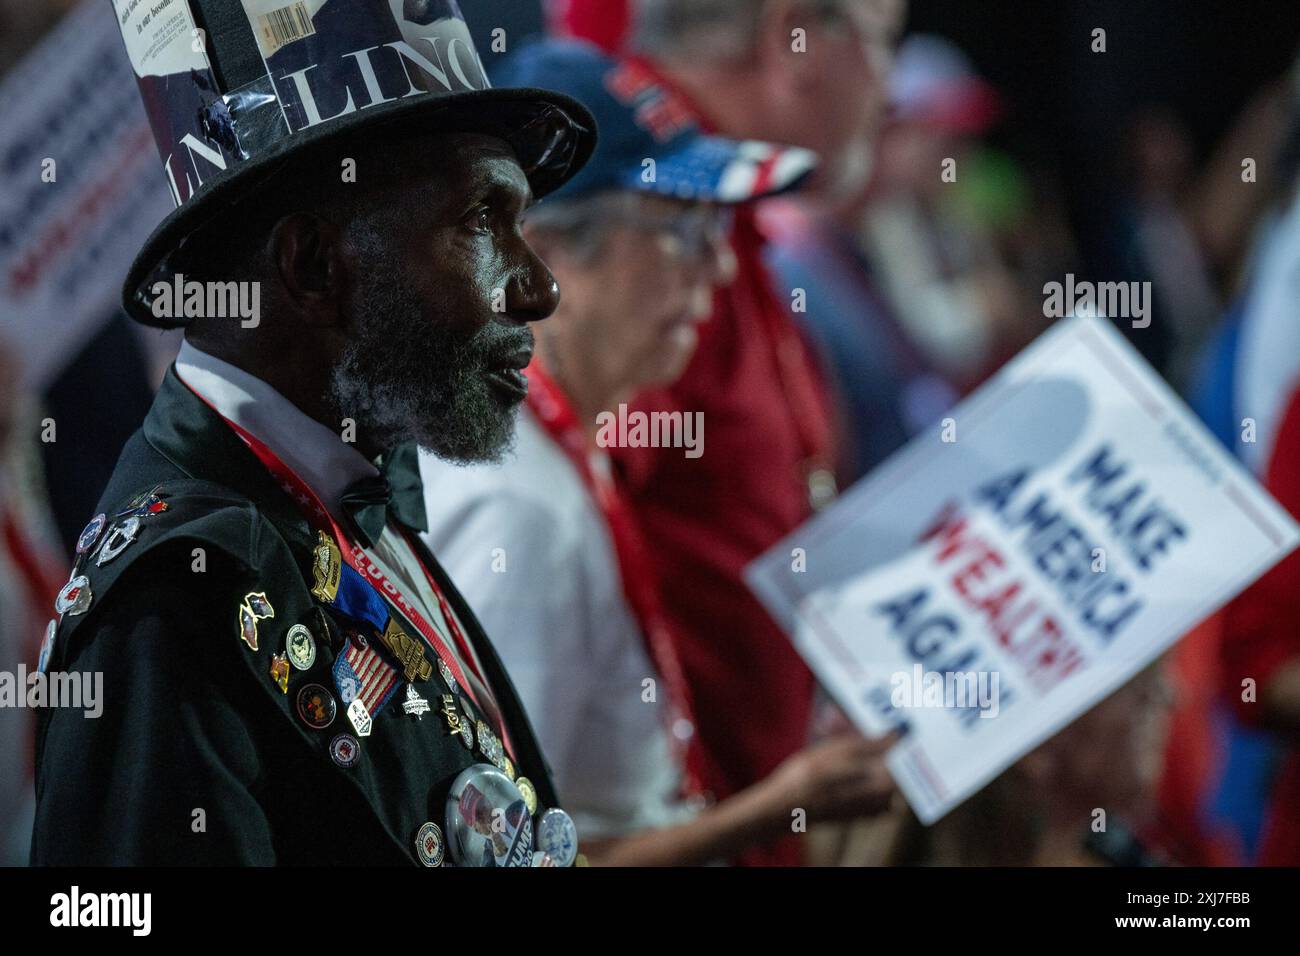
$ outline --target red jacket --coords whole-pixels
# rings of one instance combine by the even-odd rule
[[[1242,701],[1242,681],[1249,676],[1261,690],[1283,663],[1300,661],[1300,551],[1294,552],[1227,607],[1222,649],[1224,690],[1245,722],[1258,723],[1260,703]],[[1300,742],[1295,741],[1278,771],[1257,859],[1259,865],[1300,865]],[[1292,515],[1300,518],[1300,389],[1291,398],[1276,438],[1266,477],[1267,488]]]

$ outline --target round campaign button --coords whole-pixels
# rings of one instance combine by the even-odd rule
[[[314,729],[323,729],[329,726],[335,718],[337,710],[337,704],[327,688],[318,683],[305,684],[299,691],[296,700],[297,713],[304,723]]]
[[[53,650],[58,622],[52,619],[48,624],[40,649],[37,666],[38,672],[43,673],[47,672],[49,660]]]
[[[296,624],[286,634],[286,653],[290,662],[297,670],[304,671],[309,670],[316,660],[316,647],[315,638],[307,627],[301,624]]]
[[[107,523],[107,515],[102,513],[93,518],[82,531],[78,539],[76,547],[76,554],[81,555],[91,550],[98,541]]]
[[[576,827],[570,816],[564,811],[558,808],[550,808],[543,813],[538,821],[537,829],[536,850],[550,856],[559,867],[570,867],[576,859],[578,842]]]
[[[426,822],[419,829],[415,842],[418,858],[423,865],[430,867],[438,867],[442,865],[445,857],[445,842],[441,829],[433,822]]]
[[[486,764],[477,764],[465,770],[454,780],[447,797],[445,824],[450,853],[457,865],[472,867],[527,867],[532,863],[533,825],[524,798],[513,782],[496,768]]]
[[[341,733],[334,737],[330,744],[330,753],[333,760],[338,766],[344,769],[349,769],[357,764],[360,758],[361,751],[359,743],[351,734]]]

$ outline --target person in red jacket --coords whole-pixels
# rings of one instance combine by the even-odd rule
[[[557,37],[581,39],[594,44],[609,54],[619,54],[625,42],[631,16],[631,0],[546,0],[544,7],[549,33]]]
[[[1261,865],[1300,865],[1300,549],[1282,561],[1226,608],[1222,650],[1224,690],[1244,721],[1275,732],[1289,747],[1274,777],[1271,802],[1255,861]],[[1300,387],[1291,395],[1275,439],[1266,475],[1266,487],[1292,515],[1300,518]]]
[[[795,529],[834,495],[835,444],[831,408],[818,363],[793,322],[792,302],[778,299],[763,264],[764,240],[749,210],[738,210],[731,237],[739,272],[733,284],[717,293],[711,318],[702,326],[697,352],[677,385],[639,396],[634,411],[702,413],[707,440],[701,457],[684,457],[679,449],[628,447],[612,449],[623,487],[648,539],[648,547],[695,707],[697,732],[715,770],[704,785],[723,799],[766,777],[809,741],[815,681],[794,648],[747,588],[742,573],[749,562]],[[687,122],[734,139],[762,139],[814,149],[821,160],[807,187],[825,196],[858,186],[869,168],[869,143],[884,101],[890,41],[902,14],[900,0],[638,0],[627,43],[631,54],[618,93],[667,131]],[[800,842],[789,838],[741,858],[743,863],[793,865],[802,861]],[[757,162],[750,174],[759,182],[775,173],[769,163]]]

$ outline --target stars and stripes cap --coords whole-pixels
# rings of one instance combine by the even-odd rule
[[[563,93],[587,107],[595,118],[601,138],[589,163],[553,195],[559,199],[571,199],[603,190],[629,189],[686,199],[736,204],[784,191],[797,186],[816,165],[816,155],[807,149],[751,140],[741,141],[704,133],[693,109],[663,83],[653,71],[635,59],[614,59],[586,42],[553,39],[535,42],[521,48],[494,73],[494,81],[505,86],[520,85]]]

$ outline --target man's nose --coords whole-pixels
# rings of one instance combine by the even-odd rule
[[[526,254],[525,260],[513,273],[506,291],[506,310],[509,315],[519,321],[529,322],[542,320],[550,316],[557,309],[560,299],[560,291],[558,283],[548,267],[530,248]]]

